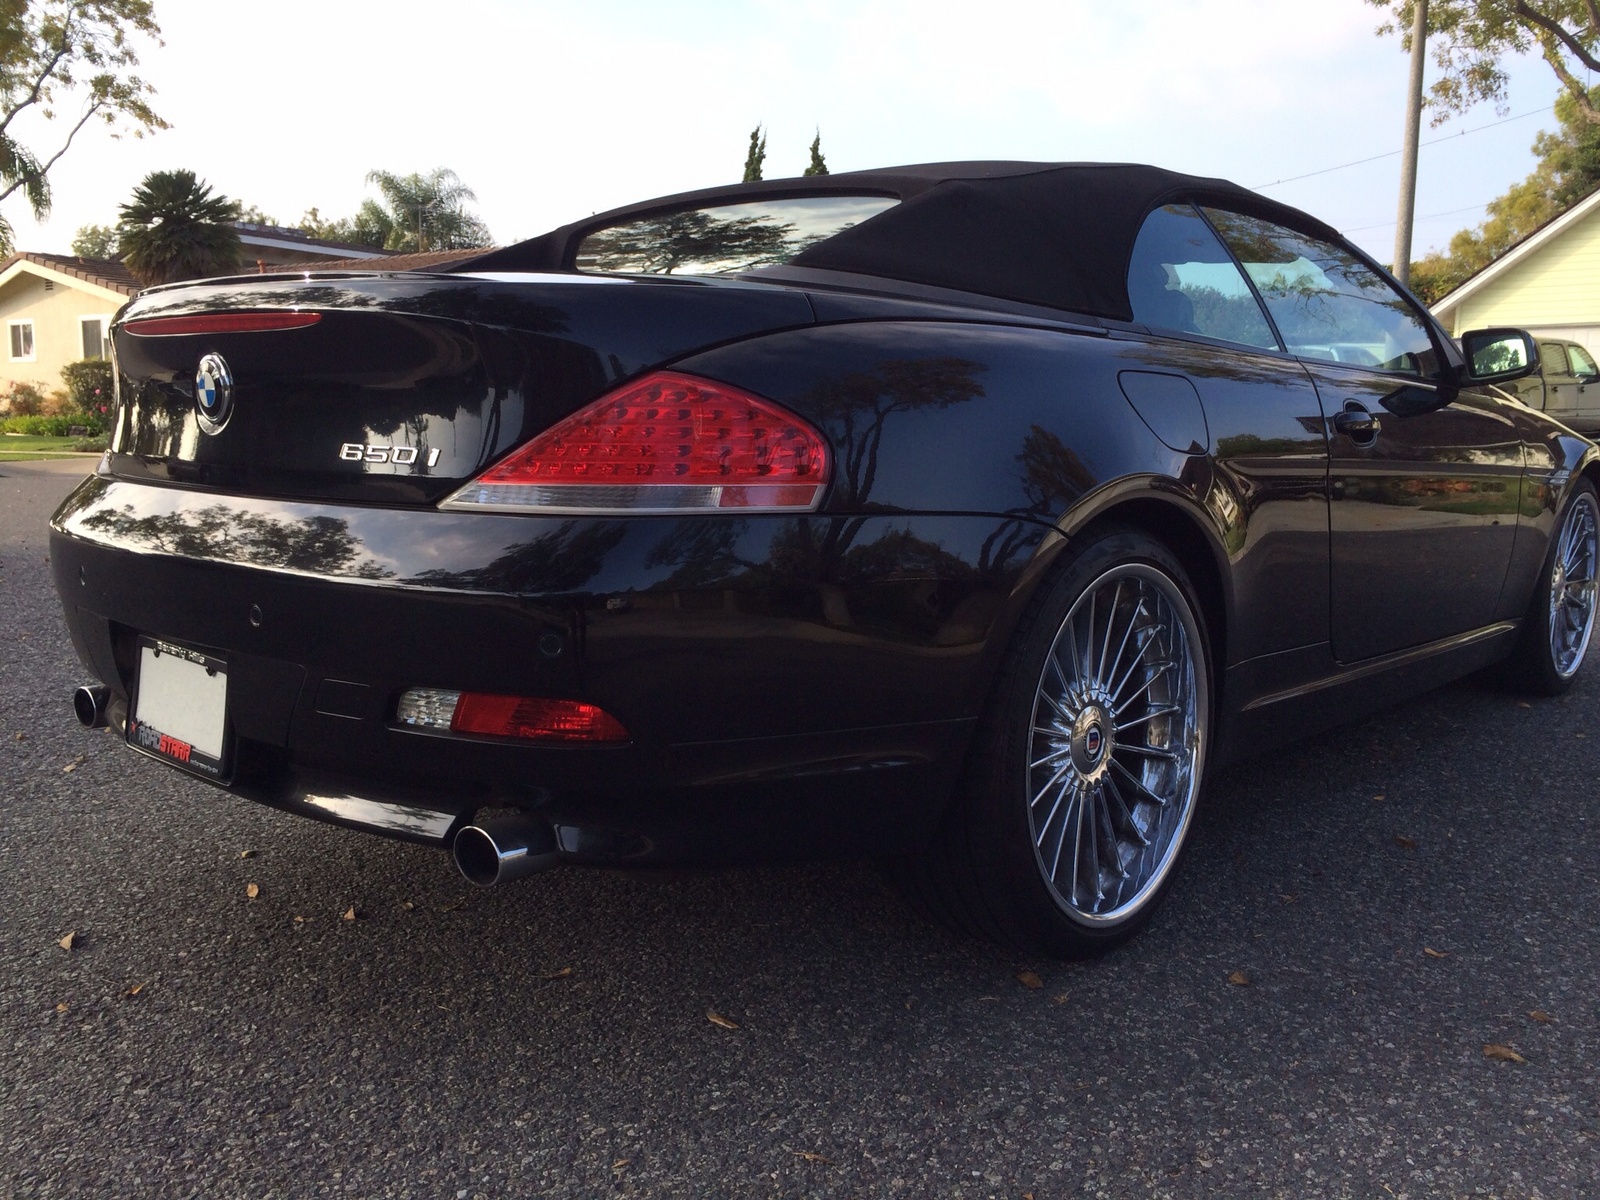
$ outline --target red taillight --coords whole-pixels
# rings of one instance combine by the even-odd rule
[[[175,336],[203,334],[260,332],[304,328],[318,323],[322,315],[312,312],[229,312],[177,317],[136,319],[125,322],[121,327],[124,332],[136,336]]]
[[[579,701],[472,693],[460,693],[450,724],[451,732],[527,739],[584,742],[619,742],[629,740],[629,733],[616,719],[599,707]]]
[[[731,386],[672,372],[655,372],[595,402],[529,442],[448,498],[442,508],[585,513],[711,512],[728,509],[811,510],[820,499],[829,473],[829,458],[823,437],[800,419],[767,400]]]

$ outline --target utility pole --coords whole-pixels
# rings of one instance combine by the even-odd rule
[[[1392,272],[1402,285],[1409,287],[1421,109],[1427,28],[1428,0],[1413,0],[1414,16],[1411,37],[1411,56],[1397,221]]]

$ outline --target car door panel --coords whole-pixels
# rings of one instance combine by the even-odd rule
[[[1371,435],[1353,435],[1329,421],[1332,573],[1332,643],[1337,660],[1353,662],[1478,628],[1493,622],[1515,541],[1523,453],[1520,433],[1499,402],[1480,392],[1463,390],[1448,403],[1416,412],[1440,398],[1433,384],[1308,362],[1326,410],[1335,414],[1357,405],[1377,418]]]

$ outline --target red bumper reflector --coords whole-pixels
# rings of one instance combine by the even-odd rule
[[[313,312],[230,312],[177,317],[137,319],[126,322],[121,326],[123,331],[135,336],[176,336],[204,334],[261,332],[303,328],[320,323],[321,314]]]
[[[490,736],[574,742],[621,742],[629,740],[629,733],[616,719],[597,706],[572,700],[462,693],[457,702],[450,726],[452,732]]]

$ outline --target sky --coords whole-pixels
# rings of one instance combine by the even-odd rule
[[[52,173],[54,213],[40,225],[17,195],[4,204],[20,249],[65,252],[80,225],[113,223],[136,183],[150,171],[189,167],[223,193],[292,226],[312,206],[325,218],[350,215],[370,194],[366,172],[453,169],[478,197],[476,210],[502,245],[614,206],[739,179],[752,127],[768,130],[767,179],[800,174],[817,131],[832,171],[962,159],[1143,162],[1229,179],[1314,213],[1386,263],[1392,255],[1408,60],[1395,38],[1373,35],[1381,14],[1364,0],[983,0],[448,0],[271,0],[154,0],[163,42],[142,47],[140,68],[170,129],[137,140],[87,128]],[[1444,245],[1454,231],[1483,220],[1482,206],[1532,170],[1535,133],[1554,126],[1555,77],[1540,60],[1513,62],[1508,109],[1481,106],[1424,134],[1416,206],[1415,254]],[[52,151],[61,130],[34,117],[17,128],[24,144]]]

